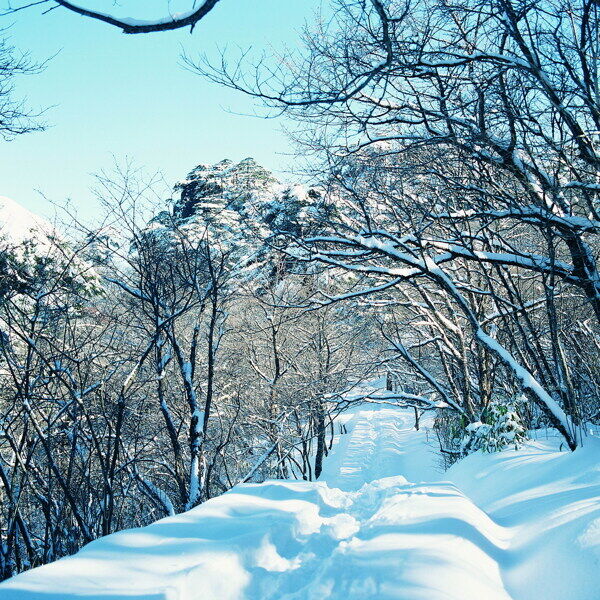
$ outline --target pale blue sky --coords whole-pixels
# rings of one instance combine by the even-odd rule
[[[195,164],[251,156],[266,167],[281,173],[291,165],[290,146],[281,128],[281,121],[260,119],[229,113],[253,113],[255,106],[250,99],[207,82],[182,67],[180,58],[183,47],[190,54],[215,50],[218,46],[267,48],[269,43],[279,46],[286,40],[294,45],[298,30],[320,4],[319,0],[222,0],[211,14],[199,24],[191,36],[189,30],[148,35],[126,36],[114,28],[57,9],[44,16],[37,7],[2,20],[1,26],[14,22],[10,34],[12,44],[41,60],[58,53],[42,73],[17,80],[17,95],[27,96],[30,106],[51,106],[44,118],[51,125],[46,131],[19,136],[11,142],[0,141],[0,193],[41,214],[50,215],[53,210],[37,191],[60,203],[68,197],[88,215],[95,211],[89,189],[93,182],[91,174],[113,165],[113,155],[118,159],[128,156],[151,171],[161,170],[170,183],[182,178]],[[128,16],[152,17],[149,7],[165,7],[165,0],[135,0],[121,3],[127,7]],[[86,4],[113,8],[112,0]],[[175,10],[190,3],[179,0],[171,3]],[[6,0],[0,0],[0,7],[6,8]]]

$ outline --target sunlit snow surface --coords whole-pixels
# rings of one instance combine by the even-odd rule
[[[32,238],[40,239],[49,236],[54,235],[55,229],[49,222],[28,210],[11,199],[0,195],[0,239],[5,239],[9,245],[16,245]]]
[[[349,432],[336,438],[333,450],[326,462],[321,482],[274,481],[237,486],[234,490],[184,514],[170,517],[144,528],[122,532],[91,543],[73,557],[27,572],[0,585],[1,600],[71,600],[75,598],[114,600],[344,599],[463,600],[590,600],[600,598],[600,443],[594,438],[574,453],[556,451],[560,440],[552,438],[530,442],[524,450],[470,456],[444,473],[440,471],[428,420],[415,432],[412,410],[361,407],[341,417]]]

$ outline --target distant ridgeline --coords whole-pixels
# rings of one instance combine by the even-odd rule
[[[242,268],[264,262],[269,252],[268,241],[282,243],[282,239],[304,235],[330,216],[331,207],[326,204],[323,191],[313,187],[281,184],[272,174],[249,157],[236,164],[229,160],[223,160],[212,166],[201,164],[194,168],[184,181],[175,184],[172,212],[163,211],[153,220],[152,230],[163,227],[171,230],[175,227],[189,235],[191,231],[220,246],[222,250],[229,251]]]

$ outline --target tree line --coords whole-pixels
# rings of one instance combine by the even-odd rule
[[[149,184],[128,171],[119,179],[99,178],[99,192],[107,210],[103,225],[94,229],[80,228],[75,240],[66,242],[59,232],[36,229],[25,242],[12,243],[8,234],[3,243],[0,273],[0,407],[1,572],[2,578],[73,552],[96,537],[189,509],[238,483],[278,477],[317,478],[332,442],[334,415],[341,409],[339,399],[374,369],[375,341],[369,319],[334,306],[315,312],[309,304],[317,283],[335,289],[327,274],[297,271],[267,244],[250,221],[241,240],[222,214],[235,211],[219,210],[217,220],[195,214],[181,218],[171,203],[157,206]],[[241,196],[253,198],[244,180]]]
[[[534,406],[562,433],[570,449],[580,444],[583,424],[598,417],[596,368],[600,311],[598,259],[598,140],[600,107],[598,92],[598,7],[596,2],[439,0],[354,2],[339,0],[330,15],[304,29],[304,51],[272,62],[265,58],[251,65],[229,61],[188,63],[201,74],[222,85],[250,94],[297,122],[296,140],[346,210],[320,234],[298,241],[297,257],[350,272],[364,281],[362,290],[348,293],[376,299],[385,289],[390,303],[405,307],[405,318],[392,317],[390,344],[440,394],[444,394],[468,420],[476,421],[494,397],[524,392],[529,406]],[[443,371],[441,380],[412,354],[413,347],[437,353]]]

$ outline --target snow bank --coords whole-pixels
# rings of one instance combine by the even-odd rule
[[[561,436],[551,436],[527,443],[521,450],[489,454],[475,453],[455,464],[446,474],[472,501],[488,513],[495,522],[509,531],[511,536],[510,547],[502,561],[503,577],[508,589],[520,600],[594,600],[600,597],[600,440],[592,437],[585,438],[584,446],[572,452],[557,450],[565,443]]]
[[[598,566],[600,539],[600,443],[596,439],[574,453],[557,451],[557,439],[535,441],[518,451],[472,455],[441,474],[434,448],[431,422],[424,418],[420,432],[414,431],[413,410],[362,407],[342,416],[333,451],[326,460],[322,482],[275,481],[243,485],[184,514],[167,518],[145,528],[122,532],[91,543],[75,556],[20,575],[0,585],[1,600],[226,600],[230,599],[291,600],[400,600],[597,600],[600,581]]]

